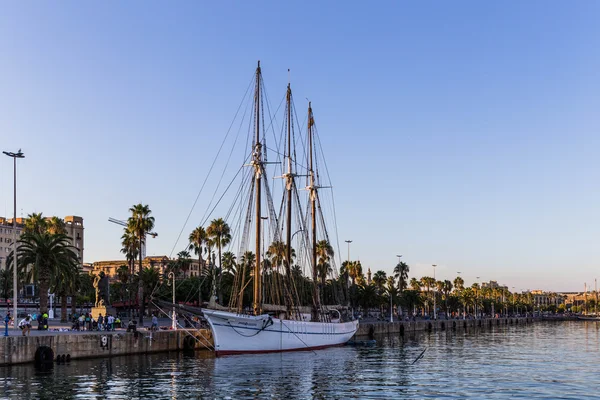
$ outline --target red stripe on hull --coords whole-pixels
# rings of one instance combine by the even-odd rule
[[[343,346],[347,343],[343,343],[339,344],[308,347],[294,349],[274,350],[256,350],[248,351],[240,350],[242,351],[230,350],[223,350],[225,351],[216,350],[215,354],[217,357],[229,355],[254,354],[275,353],[285,352],[304,351],[318,350],[333,347],[338,347]]]

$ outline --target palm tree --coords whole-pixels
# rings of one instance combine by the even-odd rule
[[[204,265],[202,255],[203,247],[206,243],[208,238],[206,231],[201,225],[193,230],[189,237],[189,241],[190,243],[188,249],[193,251],[198,256],[199,264],[199,275],[203,275]]]
[[[404,261],[400,261],[394,269],[394,276],[398,281],[398,288],[401,292],[407,288],[408,284],[408,280],[409,266]]]
[[[47,231],[47,220],[43,217],[42,213],[33,213],[29,214],[24,223],[23,233],[36,233],[41,234]]]
[[[442,289],[441,289],[443,293],[446,305],[446,313],[448,313],[448,301],[450,297],[450,294],[453,288],[452,282],[449,280],[444,280],[443,282]]]
[[[332,269],[330,263],[331,258],[334,256],[334,252],[333,248],[330,243],[326,240],[321,240],[316,243],[317,263],[317,268],[322,287],[326,286],[325,285],[327,274],[331,273]]]
[[[229,251],[223,253],[222,257],[223,257],[222,263],[223,271],[232,274],[230,275],[235,275],[237,271],[236,257],[233,252]]]
[[[386,284],[387,280],[387,275],[385,271],[379,270],[373,275],[373,282],[376,287],[377,287],[380,294],[383,293],[384,289],[384,285]]]
[[[348,264],[346,269],[353,285],[354,285],[357,279],[362,276],[362,266],[360,262],[361,261],[353,261]]]
[[[70,238],[66,235],[51,235],[47,233],[24,233],[19,240],[20,245],[18,249],[19,259],[19,268],[25,271],[30,267],[28,274],[29,281],[38,283],[40,298],[40,311],[43,313],[48,311],[48,291],[53,276],[59,276],[63,270],[67,270],[71,268],[77,268],[79,262],[73,246],[70,245]]]
[[[131,207],[129,210],[132,215],[128,220],[127,230],[132,233],[139,244],[138,248],[139,264],[138,273],[141,273],[143,269],[142,262],[142,249],[146,239],[146,234],[154,228],[155,218],[150,214],[152,213],[148,205],[144,205],[140,203]],[[144,287],[142,281],[140,280],[138,288],[138,296],[141,302],[140,305],[140,313],[139,320],[140,326],[143,326],[143,316],[145,311],[144,294]]]
[[[118,279],[121,283],[121,301],[123,302],[125,301],[124,296],[125,298],[125,289],[130,279],[129,269],[127,265],[122,265],[118,268],[117,268],[116,272]]]
[[[67,232],[66,225],[63,219],[55,216],[54,216],[48,220],[46,220],[46,229],[48,233],[53,234],[65,234],[66,236]]]
[[[462,291],[464,288],[464,280],[459,276],[454,279],[454,286],[457,291]]]
[[[427,298],[431,297],[430,296],[430,288],[435,285],[435,280],[434,278],[425,276],[421,278],[421,285],[427,288]],[[429,306],[430,305],[426,306],[429,307]]]
[[[143,287],[141,303],[144,304],[149,293],[151,294],[155,289],[160,281],[160,273],[157,268],[151,266],[142,269],[141,273],[138,274],[137,278],[141,287]]]
[[[222,290],[221,286],[222,280],[222,248],[228,245],[231,240],[230,228],[226,222],[221,218],[213,220],[207,229],[206,234],[211,237],[218,249],[219,265],[220,269],[219,273],[218,290],[218,298],[221,303],[222,301]]]
[[[421,282],[414,277],[410,280],[410,284],[411,290],[418,292],[422,291],[421,290]]]
[[[67,322],[67,297],[77,292],[79,281],[79,275],[81,271],[78,265],[71,265],[67,264],[62,266],[62,268],[58,268],[52,277],[52,292],[57,294],[60,298],[61,302],[61,322]]]
[[[13,273],[12,268],[8,268],[0,269],[0,289],[1,297],[4,298],[7,309],[9,308],[8,300],[10,296],[12,290],[13,278]]]

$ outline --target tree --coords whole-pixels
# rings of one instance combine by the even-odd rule
[[[457,291],[462,291],[464,288],[464,280],[459,276],[454,279],[454,286]]]
[[[203,260],[202,255],[203,250],[207,250],[202,247],[206,244],[208,237],[205,229],[201,225],[200,227],[195,228],[189,236],[189,243],[188,250],[194,251],[194,254],[198,255],[199,267],[199,275],[203,275],[204,264]]]
[[[230,226],[221,218],[219,218],[212,221],[206,231],[207,235],[213,240],[218,250],[219,267],[220,267],[218,283],[218,299],[222,304],[222,290],[221,286],[222,280],[222,248],[228,245],[231,240]]]
[[[43,313],[48,311],[48,292],[51,282],[52,276],[60,276],[63,272],[72,268],[78,268],[79,262],[74,248],[70,244],[69,236],[60,234],[56,235],[51,235],[47,233],[24,233],[19,241],[18,256],[19,268],[26,272],[30,266],[27,277],[29,281],[38,283],[40,294],[40,311]]]
[[[10,296],[12,290],[13,282],[13,272],[12,268],[8,268],[0,269],[0,287],[1,297],[4,299],[7,309],[9,308],[8,300]]]
[[[384,285],[386,284],[387,280],[387,275],[385,271],[379,270],[378,272],[377,270],[373,276],[373,282],[374,284],[377,288],[380,294],[384,292]]]
[[[36,233],[41,234],[47,231],[47,220],[43,217],[42,213],[33,213],[29,214],[24,223],[23,233]]]
[[[223,253],[222,258],[223,256],[222,265],[223,271],[232,274],[230,275],[235,275],[237,271],[236,257],[233,252],[229,251]]]
[[[48,220],[46,220],[46,229],[48,233],[53,234],[65,234],[66,236],[67,232],[66,225],[63,219],[55,216],[54,216]]]
[[[411,290],[418,292],[422,291],[421,290],[421,282],[414,277],[410,280],[410,284]]]
[[[330,243],[326,240],[321,240],[316,243],[317,263],[317,269],[321,284],[323,288],[325,286],[326,278],[328,274],[333,272],[330,263],[331,258],[334,256],[334,252],[333,248]]]
[[[53,293],[60,297],[61,305],[61,322],[67,322],[67,297],[77,292],[79,284],[79,275],[81,270],[78,264],[65,264],[61,267],[56,269],[52,277],[51,289]],[[72,301],[74,301],[73,297]]]
[[[361,261],[352,261],[347,265],[346,270],[347,271],[353,285],[355,284],[357,279],[363,275],[362,270],[362,266],[360,262]]]
[[[131,207],[129,210],[132,214],[128,221],[127,231],[131,233],[135,238],[138,244],[139,268],[138,270],[141,275],[143,269],[142,262],[142,249],[146,239],[146,234],[154,228],[155,220],[148,205],[144,205],[140,203]],[[143,326],[143,316],[145,311],[144,294],[144,287],[141,279],[138,286],[138,296],[140,300],[140,313],[139,318],[140,326]]]
[[[151,295],[157,287],[160,280],[160,272],[156,268],[151,266],[142,269],[141,273],[139,273],[137,278],[141,287],[143,287],[141,303],[144,304],[149,294]]]
[[[125,300],[125,289],[130,279],[129,269],[127,265],[121,265],[121,266],[117,268],[116,273],[118,279],[121,283],[121,301],[124,302]]]
[[[408,264],[402,261],[400,261],[394,269],[394,276],[398,281],[398,288],[401,292],[406,289],[407,289],[409,268]]]

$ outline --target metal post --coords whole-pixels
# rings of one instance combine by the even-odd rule
[[[393,308],[392,303],[392,299],[390,299],[391,308],[390,313],[390,322],[393,322],[393,317],[392,310]],[[402,319],[403,314],[402,312],[402,308],[400,304],[399,306],[399,317],[401,321]],[[401,255],[396,255],[398,258],[398,265],[400,262],[400,258],[403,256]],[[400,286],[399,288],[399,292],[401,292]],[[390,294],[390,298],[392,298],[391,292]]]
[[[16,190],[16,158],[24,158],[24,154],[20,150],[16,153],[3,151],[3,153],[8,156],[13,158],[14,170],[14,203],[13,226],[13,317],[16,322],[18,316],[17,311],[18,300],[17,297],[18,284],[17,273],[18,258],[17,249],[16,226],[17,211],[16,202],[17,193]],[[17,328],[17,324],[15,323],[13,328]]]
[[[433,264],[433,268],[434,276],[433,275],[434,281],[434,320],[437,320],[436,301],[436,294],[437,287],[435,275],[435,269],[437,265]]]
[[[173,303],[172,310],[172,329],[175,330],[177,329],[177,323],[175,307],[175,276],[174,272],[169,272],[168,277],[173,279],[172,280],[173,291],[172,296],[172,305]]]

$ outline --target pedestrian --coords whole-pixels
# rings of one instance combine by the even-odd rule
[[[82,313],[79,317],[79,326],[82,331],[85,331],[85,318],[83,314]]]
[[[31,329],[31,318],[28,314],[28,316],[20,321],[18,325],[19,327],[22,331],[22,336],[26,336],[26,333],[28,336]]]
[[[157,331],[158,329],[158,320],[156,314],[153,314],[152,321],[151,330],[153,331]]]
[[[113,330],[114,330],[115,326],[116,328],[120,328],[122,327],[121,325],[121,321],[118,315],[115,318]]]
[[[104,319],[101,313],[100,312],[98,319],[98,330],[101,331],[103,330]]]
[[[85,320],[87,326],[87,330],[90,331],[92,330],[92,326],[91,317],[89,313],[86,313]]]

